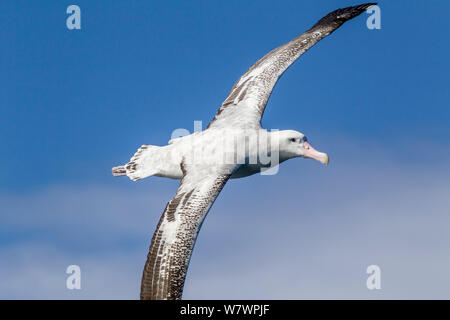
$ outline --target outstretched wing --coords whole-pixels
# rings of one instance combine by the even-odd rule
[[[144,300],[181,299],[184,282],[190,258],[200,227],[208,211],[230,176],[230,170],[219,170],[215,168],[192,168],[182,164],[183,175],[177,192],[173,199],[168,203],[161,217],[153,236],[143,273],[140,298]]]
[[[289,42],[275,49],[267,54],[250,68],[234,85],[230,93],[218,111],[215,117],[207,127],[213,127],[217,126],[222,127],[226,126],[243,127],[259,127],[260,123],[266,104],[275,85],[278,79],[288,67],[304,53],[315,44],[338,28],[347,21],[357,16],[376,3],[369,3],[336,10],[330,13],[317,22],[312,28]]]

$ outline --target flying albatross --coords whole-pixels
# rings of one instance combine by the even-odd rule
[[[328,164],[328,155],[314,149],[303,134],[294,130],[270,131],[263,129],[260,122],[267,102],[278,79],[288,67],[312,46],[338,28],[345,22],[357,16],[376,3],[368,3],[333,11],[321,19],[309,30],[287,43],[271,51],[258,61],[236,82],[215,116],[205,130],[182,137],[173,139],[165,146],[142,145],[126,165],[112,168],[113,176],[127,176],[134,181],[151,176],[167,177],[182,180],[175,195],[167,204],[154,233],[143,272],[140,299],[181,299],[187,269],[198,232],[207,213],[228,179],[245,177],[274,167],[286,160],[297,157],[314,159],[324,164]]]

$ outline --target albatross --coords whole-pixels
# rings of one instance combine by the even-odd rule
[[[229,179],[245,177],[259,172],[266,173],[286,160],[299,157],[314,159],[327,166],[329,159],[328,155],[313,148],[304,134],[295,130],[269,131],[261,127],[261,121],[267,102],[278,79],[290,65],[315,44],[338,28],[347,21],[359,15],[375,3],[367,3],[333,11],[321,19],[308,30],[291,41],[271,51],[253,65],[234,85],[213,119],[203,131],[170,140],[166,146],[142,145],[127,164],[112,168],[113,176],[127,176],[134,181],[151,176],[158,176],[181,180],[175,196],[167,203],[152,238],[142,277],[140,298],[146,300],[181,299],[188,266],[197,235],[204,219],[221,190]]]

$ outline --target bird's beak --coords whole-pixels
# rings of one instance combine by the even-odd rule
[[[303,150],[303,157],[313,159],[318,161],[322,163],[323,164],[328,165],[329,161],[329,158],[327,154],[316,150],[306,141],[305,141],[302,148]]]

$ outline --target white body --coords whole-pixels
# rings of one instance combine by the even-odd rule
[[[279,132],[269,132],[264,129],[235,129],[231,130],[219,128],[209,128],[204,131],[198,132],[179,138],[171,140],[168,145],[160,147],[144,145],[131,160],[136,164],[135,169],[128,174],[131,179],[136,180],[151,176],[165,177],[175,179],[182,179],[183,173],[180,165],[183,161],[204,166],[209,163],[214,166],[221,165],[233,165],[232,179],[245,177],[277,165],[291,157],[285,152],[279,152]]]

